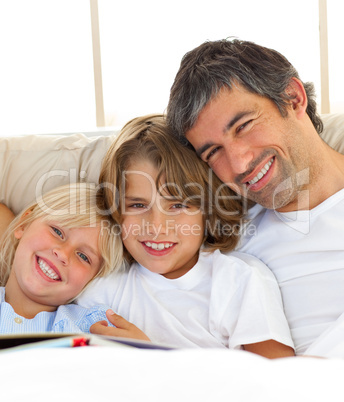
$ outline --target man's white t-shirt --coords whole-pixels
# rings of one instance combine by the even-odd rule
[[[272,339],[289,346],[293,347],[289,328],[284,313],[278,284],[271,272],[262,262],[251,256],[240,253],[233,253],[227,256],[217,251],[213,253],[200,253],[199,262],[188,272],[178,279],[168,279],[161,275],[150,271],[135,262],[126,272],[113,274],[109,277],[95,279],[78,299],[78,303],[84,306],[91,306],[100,302],[111,306],[113,310],[138,327],[154,342],[175,347],[225,347],[239,349],[243,345]]]
[[[344,311],[344,191],[343,189],[310,211],[299,211],[287,213],[281,213],[271,210],[262,210],[260,206],[253,207],[261,210],[245,229],[239,250],[253,255],[262,260],[273,272],[280,286],[286,316],[289,323],[297,354],[303,353]]]

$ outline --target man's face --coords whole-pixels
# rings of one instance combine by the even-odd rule
[[[239,85],[233,85],[233,89],[224,88],[204,107],[195,124],[186,134],[186,138],[191,143],[202,160],[206,161],[218,177],[236,192],[249,199],[271,209],[290,210],[296,209],[293,203],[298,191],[296,183],[297,173],[309,167],[307,160],[302,130],[292,106],[288,107],[288,115],[283,117],[274,103],[267,98],[249,92]]]

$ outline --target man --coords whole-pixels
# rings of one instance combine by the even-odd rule
[[[0,204],[0,239],[7,228],[12,221],[14,217],[14,215],[4,204]]]
[[[344,250],[343,230],[344,220],[344,156],[330,148],[319,136],[323,127],[316,110],[313,85],[301,81],[297,72],[285,57],[273,50],[248,42],[237,40],[222,40],[205,43],[185,55],[172,87],[167,112],[167,120],[177,138],[192,146],[201,159],[208,163],[218,177],[240,195],[258,204],[248,213],[254,218],[245,230],[240,250],[255,255],[266,263],[274,273],[279,283],[287,317],[298,354],[304,353],[319,335],[331,326],[344,311]]]

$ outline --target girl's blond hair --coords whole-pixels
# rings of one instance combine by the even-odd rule
[[[12,222],[4,234],[0,247],[0,281],[2,286],[5,286],[9,276],[16,250],[20,240],[16,239],[15,235],[15,231],[22,227],[31,223],[37,219],[56,222],[68,228],[83,227],[100,227],[99,241],[98,242],[100,255],[102,256],[102,263],[99,271],[95,277],[105,276],[116,268],[118,268],[123,260],[123,249],[122,242],[118,233],[118,227],[110,216],[105,216],[104,212],[103,200],[101,194],[94,185],[86,183],[75,183],[58,187],[46,193],[22,211]]]
[[[158,170],[158,176],[156,182],[157,190],[164,183],[164,190],[172,196],[202,209],[205,226],[204,246],[209,252],[218,249],[226,252],[234,249],[239,239],[239,233],[243,215],[243,207],[239,197],[226,185],[221,182],[213,173],[206,163],[200,160],[194,151],[183,146],[173,138],[166,124],[164,115],[149,115],[133,119],[126,124],[119,135],[109,149],[102,163],[99,181],[103,187],[105,204],[116,222],[121,224],[123,192],[125,191],[125,178],[123,174],[130,166],[134,162],[141,159],[149,160]],[[133,261],[132,257],[124,250],[125,259],[129,263]]]

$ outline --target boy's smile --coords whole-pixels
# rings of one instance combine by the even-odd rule
[[[147,269],[171,279],[180,277],[190,270],[198,261],[199,249],[204,239],[204,227],[202,213],[198,208],[186,204],[166,194],[162,195],[157,191],[155,183],[157,175],[157,170],[149,161],[141,159],[131,164],[126,174],[125,204],[123,208],[122,237],[124,245],[133,258]]]
[[[147,252],[152,254],[153,255],[164,255],[171,251],[172,248],[175,247],[176,243],[162,242],[157,242],[150,241],[146,242],[142,242],[143,246],[145,247]]]

